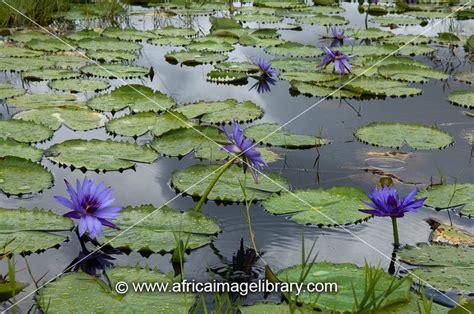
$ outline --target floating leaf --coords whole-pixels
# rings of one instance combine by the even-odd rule
[[[283,39],[271,38],[260,38],[250,35],[242,35],[239,39],[239,44],[244,46],[263,47],[267,47],[276,46],[284,43],[287,41],[281,40]]]
[[[109,140],[102,140],[94,139],[90,140],[72,139],[53,145],[47,150],[45,155],[52,161],[61,165],[90,170],[101,170],[106,171],[121,170],[131,168],[137,163],[153,163],[157,158],[156,152],[147,146],[122,142],[117,142]]]
[[[201,52],[209,52],[220,53],[232,51],[234,48],[231,44],[224,42],[217,42],[210,40],[207,41],[191,42],[186,48],[192,51]]]
[[[426,206],[434,208],[438,210],[463,206],[461,209],[462,214],[470,216],[474,216],[474,184],[465,183],[463,184],[443,184],[427,188],[419,193],[419,197],[427,197],[425,204]]]
[[[389,64],[387,65],[383,65],[378,68],[378,73],[382,76],[388,79],[404,81],[415,82],[426,82],[430,78],[434,79],[445,80],[450,76],[440,71],[439,71],[426,67],[418,67],[413,65],[405,64]]]
[[[46,94],[26,94],[7,100],[7,105],[14,106],[19,109],[37,109],[43,107],[62,106],[64,105],[75,104],[77,100],[76,96],[72,94],[53,94],[50,93]]]
[[[76,72],[66,69],[39,69],[37,70],[32,70],[23,72],[22,77],[28,80],[55,80],[75,78],[80,76],[80,73]]]
[[[41,51],[37,51],[26,48],[12,46],[8,46],[0,45],[0,56],[1,58],[6,57],[28,57],[32,58],[40,56],[44,54],[45,53]]]
[[[343,225],[355,223],[369,218],[370,216],[359,211],[365,205],[360,201],[367,199],[366,193],[359,189],[351,187],[335,187],[328,190],[321,189],[311,190],[302,190],[291,193],[285,193],[271,197],[262,203],[263,207],[272,214],[294,214],[290,219],[298,223],[308,225]]]
[[[363,142],[374,145],[396,148],[400,148],[405,144],[415,149],[442,149],[455,142],[451,135],[439,129],[419,124],[396,123],[384,122],[374,122],[357,129],[355,136]]]
[[[334,89],[329,87],[321,86],[315,84],[298,81],[291,81],[290,84],[292,90],[295,90],[302,94],[319,97],[338,98],[349,98],[360,97],[360,93],[352,92],[354,91],[346,90],[342,89],[338,90],[335,87]]]
[[[101,80],[74,79],[67,80],[60,80],[49,82],[48,85],[51,88],[63,91],[80,92],[95,92],[106,89],[110,87],[110,85],[107,81]]]
[[[27,46],[32,49],[50,52],[65,51],[70,51],[75,49],[67,40],[54,38],[50,38],[46,39],[34,39],[30,41],[27,42]]]
[[[227,59],[227,56],[222,54],[210,52],[188,51],[175,51],[165,54],[165,58],[168,62],[173,63],[181,63],[187,65],[195,65],[211,63],[216,63],[224,61]]]
[[[151,38],[155,38],[157,36],[152,33],[153,32],[139,30],[134,28],[123,28],[123,29],[116,27],[108,27],[100,34],[103,36],[129,41],[145,41]]]
[[[255,183],[253,178],[249,171],[244,173],[243,168],[238,166],[230,166],[220,178],[218,183],[210,193],[207,199],[214,200],[239,202],[245,200],[242,190],[241,184],[245,185],[247,199],[256,201],[265,199],[269,197],[274,193],[278,193],[285,189],[289,189],[287,181],[275,174],[266,172],[264,176],[260,174],[258,183]],[[204,192],[214,178],[216,173],[223,165],[194,165],[182,170],[173,171],[171,181],[176,189],[186,194],[193,196],[200,197]]]
[[[139,44],[108,37],[98,37],[94,38],[86,38],[81,40],[76,43],[81,48],[88,50],[105,50],[114,51],[118,50],[125,51],[135,51],[143,47]]]
[[[247,82],[248,76],[246,73],[233,71],[227,71],[213,70],[208,73],[207,72],[207,77],[206,77],[208,81],[218,83],[233,83],[237,84],[239,83],[246,84]]]
[[[450,92],[448,96],[448,100],[457,105],[468,108],[473,109],[474,107],[474,91],[468,90],[462,90],[460,91],[454,91]]]
[[[0,138],[6,139],[10,138],[19,142],[32,143],[36,142],[40,142],[49,139],[53,135],[54,131],[47,127],[33,122],[12,119],[8,120],[0,120]]]
[[[421,35],[411,35],[397,34],[396,36],[390,37],[389,37],[382,39],[383,42],[389,44],[403,45],[407,44],[414,45],[425,44],[431,42],[431,38]]]
[[[0,100],[5,100],[5,99],[14,97],[22,95],[25,93],[25,90],[21,88],[14,88],[13,85],[12,85],[8,83],[0,83]]]
[[[79,312],[96,313],[105,310],[112,312],[122,312],[126,310],[134,313],[142,311],[146,307],[148,311],[163,314],[172,311],[178,313],[188,313],[195,302],[195,296],[190,293],[153,293],[135,292],[130,289],[127,294],[119,295],[104,282],[100,279],[82,272],[71,272],[63,275],[43,288],[39,292],[39,304],[42,310],[51,313],[62,313],[66,307],[71,312]],[[115,287],[119,282],[136,283],[140,282],[159,283],[168,283],[171,289],[172,283],[171,277],[154,270],[126,267],[115,267],[106,270],[111,287]],[[78,298],[88,302],[77,302]]]
[[[191,37],[197,35],[197,32],[191,28],[181,28],[175,27],[169,26],[171,27],[166,27],[159,29],[157,29],[153,30],[153,33],[160,36],[181,37]]]
[[[14,58],[9,57],[5,58],[0,58],[0,71],[9,71],[20,72],[44,68],[51,67],[55,66],[55,62],[48,60],[37,58]]]
[[[422,20],[416,18],[410,17],[408,17],[393,15],[391,16],[378,16],[373,18],[372,21],[373,22],[380,24],[383,26],[398,25],[417,25],[421,24]]]
[[[338,288],[336,293],[326,292],[318,294],[307,292],[303,292],[298,296],[298,300],[303,303],[311,306],[317,308],[331,312],[351,312],[356,306],[356,300],[360,300],[364,298],[365,291],[367,285],[366,270],[353,264],[333,264],[325,262],[319,262],[312,265],[299,265],[278,271],[277,278],[284,282],[299,282],[301,274],[310,267],[311,268],[304,280],[304,283],[314,282],[325,283],[336,283]],[[385,294],[388,288],[399,283],[397,279],[380,269],[376,270],[372,268],[372,273],[376,271],[379,276],[372,295],[381,302],[380,307],[382,308],[390,305],[408,301],[412,296],[410,292],[411,281],[407,280],[400,284],[392,293],[387,296]]]
[[[202,102],[192,103],[176,108],[176,111],[183,113],[186,116],[191,119],[195,118],[207,123],[217,124],[230,122],[234,119],[239,122],[247,122],[259,118],[263,113],[262,109],[254,103],[250,101],[245,101],[241,103],[234,99],[227,99],[222,101]]]
[[[88,65],[81,68],[81,72],[89,75],[102,77],[113,78],[132,78],[145,76],[149,74],[150,69],[139,66],[118,64],[105,64],[101,65],[93,64],[92,65]]]
[[[427,19],[446,18],[449,14],[450,16],[451,12],[445,11],[407,11],[409,12],[404,12],[404,14],[409,15],[414,17],[418,17]]]
[[[71,40],[78,41],[88,38],[96,38],[100,36],[99,32],[94,31],[96,30],[90,29],[83,29],[83,30],[76,32],[70,33],[65,35],[64,37]]]
[[[175,102],[172,98],[158,91],[154,92],[151,88],[141,85],[131,84],[133,85],[124,85],[114,90],[109,94],[101,95],[94,97],[87,102],[87,106],[95,110],[113,112],[122,110],[128,107],[133,112],[148,112],[146,111],[159,112],[164,111],[174,106]]]
[[[370,28],[366,29],[346,29],[346,36],[351,37],[357,39],[369,39],[373,40],[385,38],[394,36],[394,34],[390,32],[386,31],[383,31],[377,28]]]
[[[100,113],[95,112],[87,108],[78,106],[68,105],[70,106],[52,107],[44,107],[21,112],[14,115],[13,119],[20,119],[26,121],[30,121],[44,125],[54,130],[56,130],[63,124],[73,130],[82,131],[103,127],[108,118]]]
[[[290,11],[292,13],[297,13],[295,12],[301,13],[299,12],[306,14],[329,14],[340,13],[344,12],[344,9],[338,6],[330,5],[316,5],[314,6],[307,6],[300,8],[295,9]]]
[[[311,61],[300,59],[276,59],[271,62],[272,67],[282,72],[313,72],[320,63],[317,61]]]
[[[113,221],[121,230],[110,229],[104,230],[104,241],[113,240],[110,245],[117,248],[143,252],[159,252],[161,253],[173,251],[177,246],[176,237],[180,238],[187,244],[186,249],[195,249],[201,247],[210,243],[214,235],[221,231],[217,222],[215,219],[201,214],[191,209],[184,212],[164,206],[158,209],[150,205],[142,205],[138,207],[126,207],[120,211],[121,216]],[[129,231],[125,234],[121,231],[126,229]],[[136,225],[137,222],[141,222],[140,224]]]
[[[18,157],[30,160],[34,162],[37,162],[41,160],[43,154],[43,150],[27,144],[19,142],[9,139],[0,139],[0,157],[11,156]]]
[[[377,79],[360,77],[355,79],[348,82],[343,88],[363,95],[379,96],[396,97],[402,97],[414,95],[421,94],[422,90],[418,88],[414,88],[406,86],[406,83],[402,82],[395,81],[383,79]]]
[[[52,38],[49,34],[35,30],[26,29],[21,31],[17,31],[13,33],[9,36],[9,39],[15,41],[23,43],[26,43],[30,41],[35,39],[40,40],[44,40]]]
[[[165,37],[155,38],[149,40],[148,42],[155,45],[168,46],[184,46],[189,45],[192,41],[191,39],[184,37],[178,37],[169,36]]]
[[[80,67],[85,65],[88,60],[88,59],[81,54],[72,54],[68,53],[70,54],[63,54],[65,55],[60,54],[48,55],[41,57],[43,59],[54,63],[54,67],[56,68],[75,69],[80,68]],[[48,67],[53,67],[53,65],[52,65]]]
[[[106,125],[107,131],[114,134],[126,136],[142,136],[150,131],[154,136],[158,137],[171,130],[182,128],[187,128],[191,125],[195,124],[182,114],[177,112],[169,111],[159,115],[153,112],[143,112],[131,115],[126,115],[122,117],[110,120]]]
[[[262,0],[258,0],[253,2],[253,5],[257,7],[277,8],[278,9],[292,9],[303,8],[308,7],[303,3],[299,1],[272,1]]]
[[[299,23],[308,24],[314,25],[312,24],[325,25],[323,26],[332,25],[344,25],[349,23],[350,22],[343,17],[341,16],[329,16],[320,14],[318,15],[299,17],[295,20]]]
[[[321,50],[314,46],[309,45],[305,45],[295,42],[287,42],[276,46],[270,47],[265,48],[265,51],[270,54],[277,56],[298,57],[315,57],[321,54]]]
[[[244,130],[244,135],[249,138],[255,141],[258,141],[264,144],[289,148],[308,148],[325,145],[330,143],[330,141],[319,137],[291,134],[287,129],[283,128],[278,124],[271,124],[267,123],[252,126]]]
[[[474,72],[458,72],[454,75],[454,79],[464,83],[473,84],[474,84]]]
[[[283,21],[283,17],[267,14],[257,13],[254,13],[250,14],[240,14],[233,16],[234,20],[242,22],[247,22],[266,23],[279,23]]]
[[[45,168],[39,164],[26,159],[12,156],[8,156],[0,158],[0,190],[4,193],[9,194],[20,195],[30,193],[35,193],[51,187],[53,184],[53,175]],[[2,232],[6,231],[2,227]]]
[[[72,220],[45,210],[37,209],[28,210],[23,208],[13,209],[8,209],[0,208],[0,223],[2,231],[0,234],[0,243],[7,244],[5,251],[11,251],[17,254],[41,251],[51,247],[57,246],[68,238],[62,235],[49,233],[46,231],[65,230],[72,229],[73,225]]]
[[[285,72],[279,75],[279,79],[291,81],[294,80],[304,82],[310,82],[314,83],[323,82],[333,81],[339,78],[340,77],[335,74],[331,74],[315,72]]]
[[[411,270],[410,275],[413,275],[415,280],[419,278],[424,282],[442,291],[453,291],[463,293],[474,292],[474,280],[473,276],[474,272],[474,268],[471,262],[474,258],[474,251],[472,248],[460,247],[438,244],[429,245],[427,244],[420,244],[416,247],[407,246],[398,252],[400,260],[409,264],[419,266],[423,266]]]
[[[135,52],[131,51],[118,50],[112,51],[114,50],[96,50],[94,51],[89,51],[87,52],[87,56],[92,59],[95,60],[106,62],[125,61],[130,61],[134,60],[138,58],[138,56]]]
[[[225,63],[220,63],[215,65],[215,68],[222,71],[228,71],[248,73],[255,73],[260,71],[260,69],[256,64],[249,62],[223,62]]]
[[[451,226],[447,224],[444,224],[433,219],[426,220],[431,226],[433,230],[431,234],[431,242],[433,243],[448,244],[454,246],[463,245],[474,246],[474,235],[463,229],[455,225]]]

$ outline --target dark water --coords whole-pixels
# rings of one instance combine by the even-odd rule
[[[431,177],[436,182],[442,177],[447,181],[474,182],[472,147],[462,136],[463,132],[473,129],[474,120],[462,114],[463,109],[449,104],[447,94],[453,90],[473,88],[450,79],[444,82],[433,80],[420,86],[423,90],[422,96],[355,101],[326,100],[290,95],[288,82],[280,80],[270,93],[258,94],[255,90],[249,91],[252,81],[246,86],[216,85],[205,81],[206,74],[213,66],[190,67],[168,64],[162,55],[173,48],[155,46],[143,43],[140,59],[133,63],[155,68],[154,78],[127,80],[127,83],[140,83],[173,96],[180,103],[201,100],[219,100],[229,98],[254,101],[266,111],[260,122],[274,122],[283,124],[314,104],[319,104],[285,127],[294,133],[317,135],[322,128],[322,136],[333,140],[332,144],[318,149],[294,150],[271,148],[283,158],[270,166],[268,171],[276,172],[288,179],[293,190],[311,188],[341,186],[356,186],[368,191],[377,183],[379,177],[360,169],[371,167],[382,168],[421,188],[430,183]],[[388,268],[392,251],[392,235],[390,219],[376,218],[362,224],[347,226],[346,230],[339,228],[306,227],[287,220],[285,216],[274,216],[265,212],[258,203],[251,206],[251,217],[258,248],[264,252],[264,259],[275,271],[301,262],[302,235],[307,249],[314,243],[320,261],[347,262],[363,265],[366,260],[370,264]],[[113,187],[118,204],[128,205],[151,204],[158,206],[174,198],[169,206],[184,210],[196,205],[190,197],[177,196],[170,186],[170,172],[201,162],[190,155],[182,159],[162,157],[152,164],[138,164],[135,170],[102,173],[86,172],[88,177]],[[370,157],[369,152],[386,152],[390,149],[372,147],[359,142],[352,136],[356,128],[373,121],[411,122],[437,126],[455,136],[455,144],[443,150],[427,151],[413,151],[405,146],[402,151],[409,153],[406,159]],[[222,229],[212,244],[194,251],[186,256],[185,274],[188,279],[207,280],[212,277],[207,269],[224,267],[224,260],[231,260],[241,238],[250,247],[250,239],[243,205],[219,205],[209,201],[203,208],[203,212],[217,219]],[[66,210],[53,201],[53,195],[65,194],[63,179],[74,180],[85,175],[80,171],[60,168],[44,158],[42,163],[54,173],[55,186],[40,194],[18,198],[0,195],[0,208],[45,208],[61,214]],[[80,252],[80,244],[72,233],[72,239],[59,247],[26,257],[35,279],[48,280],[63,271]],[[448,223],[447,213],[424,208],[399,220],[400,242],[412,245],[429,240],[430,227],[424,220],[431,217]],[[460,47],[452,54],[441,47],[433,57],[416,58],[442,71],[472,71],[472,65],[464,59],[464,53]],[[169,254],[144,257],[137,253],[114,255],[116,265],[135,265],[155,267],[164,272],[173,271]],[[84,132],[74,132],[62,126],[50,140],[37,146],[44,148],[71,138],[111,138],[103,129]],[[303,32],[280,31],[283,38],[321,46],[320,36],[326,33],[326,27],[305,25]],[[260,49],[238,46],[230,55],[230,61],[254,60],[259,56],[271,58]],[[17,280],[31,284],[17,299],[34,290],[31,277],[26,269],[25,258],[16,256]],[[345,17],[351,21],[350,27],[363,25],[364,15],[357,13],[357,5],[344,3]],[[155,22],[151,17],[131,16],[128,25],[143,29],[152,29]],[[402,27],[393,31],[400,34],[417,34],[432,26],[432,21],[427,27]],[[47,91],[46,82],[25,84],[30,92]],[[19,75],[1,73],[0,82],[9,81],[21,86]],[[27,312],[35,302],[32,296],[17,305],[20,312]],[[474,232],[472,220],[455,216],[455,222]],[[209,27],[205,17],[188,22],[204,30]],[[424,34],[433,36],[439,31],[447,31],[447,21]],[[2,118],[8,118],[15,110],[1,105]],[[398,188],[403,194],[414,186],[397,182]],[[6,260],[0,263],[0,273],[7,273]],[[253,295],[243,302],[250,303],[263,296]],[[138,139],[139,144],[149,142],[149,135]],[[172,23],[184,24],[182,20],[170,19]],[[112,79],[113,85],[123,85],[121,81]],[[132,138],[114,138],[133,142]],[[79,97],[93,97],[91,93]]]

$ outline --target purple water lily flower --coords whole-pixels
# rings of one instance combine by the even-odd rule
[[[263,170],[263,167],[268,165],[261,159],[261,153],[254,148],[251,140],[245,137],[237,122],[234,120],[232,123],[232,135],[230,135],[225,127],[222,127],[222,129],[225,133],[227,137],[232,144],[224,146],[223,149],[231,153],[239,154],[244,161],[244,167],[248,166],[256,183],[258,179],[256,170]]]
[[[385,216],[396,217],[403,217],[405,213],[411,212],[415,212],[418,208],[422,207],[426,198],[418,199],[415,198],[417,191],[416,189],[413,190],[403,198],[399,197],[397,192],[393,186],[389,187],[385,186],[381,189],[373,189],[369,195],[370,202],[363,201],[365,204],[371,207],[371,209],[362,209],[359,211],[377,216],[387,217]]]
[[[369,0],[370,3],[373,4],[377,5],[379,2],[379,0]]]
[[[333,47],[344,44],[344,41],[347,40],[351,40],[352,38],[344,35],[345,31],[343,29],[339,30],[338,30],[336,26],[332,26],[331,29],[332,37],[330,37],[332,40],[331,45],[329,46]]]
[[[335,72],[339,72],[342,74],[351,73],[351,66],[348,60],[349,56],[345,54],[338,50],[333,51],[330,49],[324,46],[323,51],[325,55],[322,61],[319,66],[320,67],[326,67],[328,64],[333,63],[334,65],[334,70]]]
[[[266,77],[274,79],[278,74],[278,72],[274,69],[271,66],[271,62],[267,62],[264,58],[259,58],[257,62],[255,62],[255,66],[256,65],[259,67],[260,71],[260,76],[266,76]]]
[[[123,208],[120,206],[111,206],[115,199],[112,195],[112,188],[104,186],[104,183],[97,184],[91,180],[85,177],[82,183],[78,180],[76,182],[76,191],[67,180],[65,180],[66,186],[70,199],[60,196],[53,197],[61,204],[72,210],[63,216],[66,217],[79,220],[79,224],[78,228],[79,236],[82,236],[87,230],[91,238],[93,239],[102,233],[102,225],[112,228],[118,229],[117,226],[109,222],[122,214],[117,213]]]

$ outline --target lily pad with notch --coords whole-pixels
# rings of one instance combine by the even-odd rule
[[[207,64],[218,63],[224,61],[228,58],[226,55],[218,53],[202,51],[173,51],[165,54],[165,60],[173,64],[177,64],[180,63],[186,65],[193,66],[203,64]]]
[[[150,69],[144,67],[132,65],[118,64],[102,64],[100,65],[94,64],[84,66],[80,69],[82,73],[93,76],[111,78],[135,78],[142,77],[146,76],[150,74]]]
[[[456,184],[442,184],[429,187],[419,193],[419,197],[426,197],[425,206],[440,210],[460,207],[460,213],[470,217],[474,217],[474,184],[466,183],[460,183]]]
[[[305,16],[296,18],[296,22],[305,24],[309,24],[313,25],[314,24],[326,26],[331,25],[344,25],[349,23],[349,21],[344,18],[345,17],[334,15],[336,16],[330,16],[321,14],[317,14],[319,15]]]
[[[34,162],[39,162],[43,155],[43,150],[35,147],[26,143],[22,143],[11,139],[0,139],[0,158],[8,156],[12,156],[26,159],[30,160]]]
[[[49,188],[53,185],[53,176],[50,171],[38,163],[33,162],[27,159],[13,156],[8,156],[0,158],[0,190],[7,195],[20,195],[32,193],[37,193]]]
[[[448,98],[449,101],[456,105],[471,109],[474,109],[474,91],[470,90],[461,90],[457,91],[453,91],[449,93]]]
[[[128,61],[132,61],[137,59],[138,57],[137,53],[133,51],[117,50],[105,50],[99,49],[101,50],[95,50],[87,51],[87,55],[89,58],[103,62],[111,62]]]
[[[428,79],[432,79],[445,80],[449,78],[449,75],[440,71],[436,70],[426,67],[420,67],[408,64],[400,63],[396,64],[381,65],[378,69],[378,73],[383,77],[387,79],[398,80],[403,81],[414,82],[418,82],[420,83],[428,81]]]
[[[50,93],[38,94],[26,94],[7,100],[7,104],[23,110],[28,109],[37,109],[43,107],[48,107],[68,105],[73,105],[78,103],[76,95],[70,94],[54,94]]]
[[[80,76],[80,73],[67,69],[40,69],[38,70],[32,70],[23,72],[22,75],[23,79],[28,80],[58,80],[76,78]]]
[[[315,57],[321,54],[321,50],[314,46],[308,45],[304,45],[300,43],[294,42],[286,42],[279,45],[265,48],[265,52],[275,56],[296,57]]]
[[[141,49],[142,47],[141,45],[133,42],[125,41],[109,37],[98,37],[94,38],[86,38],[81,40],[76,43],[81,48],[88,50],[95,50],[126,51],[133,51]]]
[[[15,140],[19,142],[30,143],[42,142],[52,137],[54,130],[46,126],[29,121],[25,121],[14,119],[8,120],[0,120],[0,138],[7,139],[11,139]]]
[[[26,45],[30,48],[36,50],[51,52],[66,51],[70,51],[75,49],[73,42],[66,39],[50,38],[46,39],[35,39],[28,41]]]
[[[25,90],[21,88],[15,88],[12,84],[6,83],[0,83],[0,100],[5,100],[5,99],[23,95],[24,93],[25,95]]]
[[[22,58],[7,57],[3,58],[0,58],[0,71],[7,71],[20,72],[53,67],[57,64],[53,61],[48,60],[39,58]]]
[[[81,79],[70,79],[66,80],[58,80],[47,83],[49,87],[57,90],[75,92],[95,92],[100,91],[106,89],[110,87],[110,85],[107,81],[103,80]]]

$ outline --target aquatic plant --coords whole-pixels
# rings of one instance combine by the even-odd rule
[[[266,76],[273,79],[277,77],[278,73],[275,69],[272,68],[271,63],[272,62],[268,62],[263,58],[259,58],[255,64],[256,65],[257,65],[260,70],[260,76]]]
[[[333,51],[327,47],[323,47],[323,51],[325,55],[319,66],[320,67],[325,67],[333,62],[334,66],[334,72],[339,72],[342,74],[351,73],[351,66],[348,60],[349,56],[345,54],[338,50]]]
[[[334,27],[331,27],[331,33],[332,37],[328,37],[332,39],[332,41],[330,45],[331,47],[335,47],[339,45],[343,45],[345,40],[352,40],[352,38],[348,36],[345,35],[345,31],[342,29],[338,30],[336,26],[332,26]]]
[[[359,211],[381,217],[390,217],[392,221],[394,240],[395,247],[399,247],[399,241],[397,221],[396,219],[402,217],[407,213],[411,212],[415,212],[418,208],[422,207],[426,198],[416,199],[417,189],[413,190],[403,198],[399,197],[398,193],[393,185],[389,186],[385,185],[381,188],[374,188],[368,196],[371,202],[361,201],[365,204],[372,208],[370,209],[361,209]]]
[[[259,76],[261,77],[256,77],[257,81],[254,85],[251,86],[250,90],[256,89],[259,94],[261,94],[272,91],[271,90],[271,86],[274,85],[275,85],[276,81],[275,79],[269,77],[265,77]]]
[[[118,227],[109,221],[121,216],[118,212],[123,208],[120,206],[111,206],[115,199],[112,195],[112,188],[106,187],[103,183],[97,184],[91,180],[85,177],[82,183],[78,179],[76,182],[76,191],[66,179],[65,182],[70,199],[60,196],[54,196],[57,202],[72,210],[65,214],[64,217],[79,220],[78,231],[79,236],[84,235],[86,228],[91,239],[95,238],[102,233],[102,226],[118,229]]]
[[[271,91],[271,85],[275,85],[278,74],[276,70],[272,68],[271,63],[267,61],[263,58],[259,58],[254,64],[259,68],[259,74],[252,76],[258,81],[253,85],[251,86],[250,90],[256,89],[258,93],[265,93]]]

